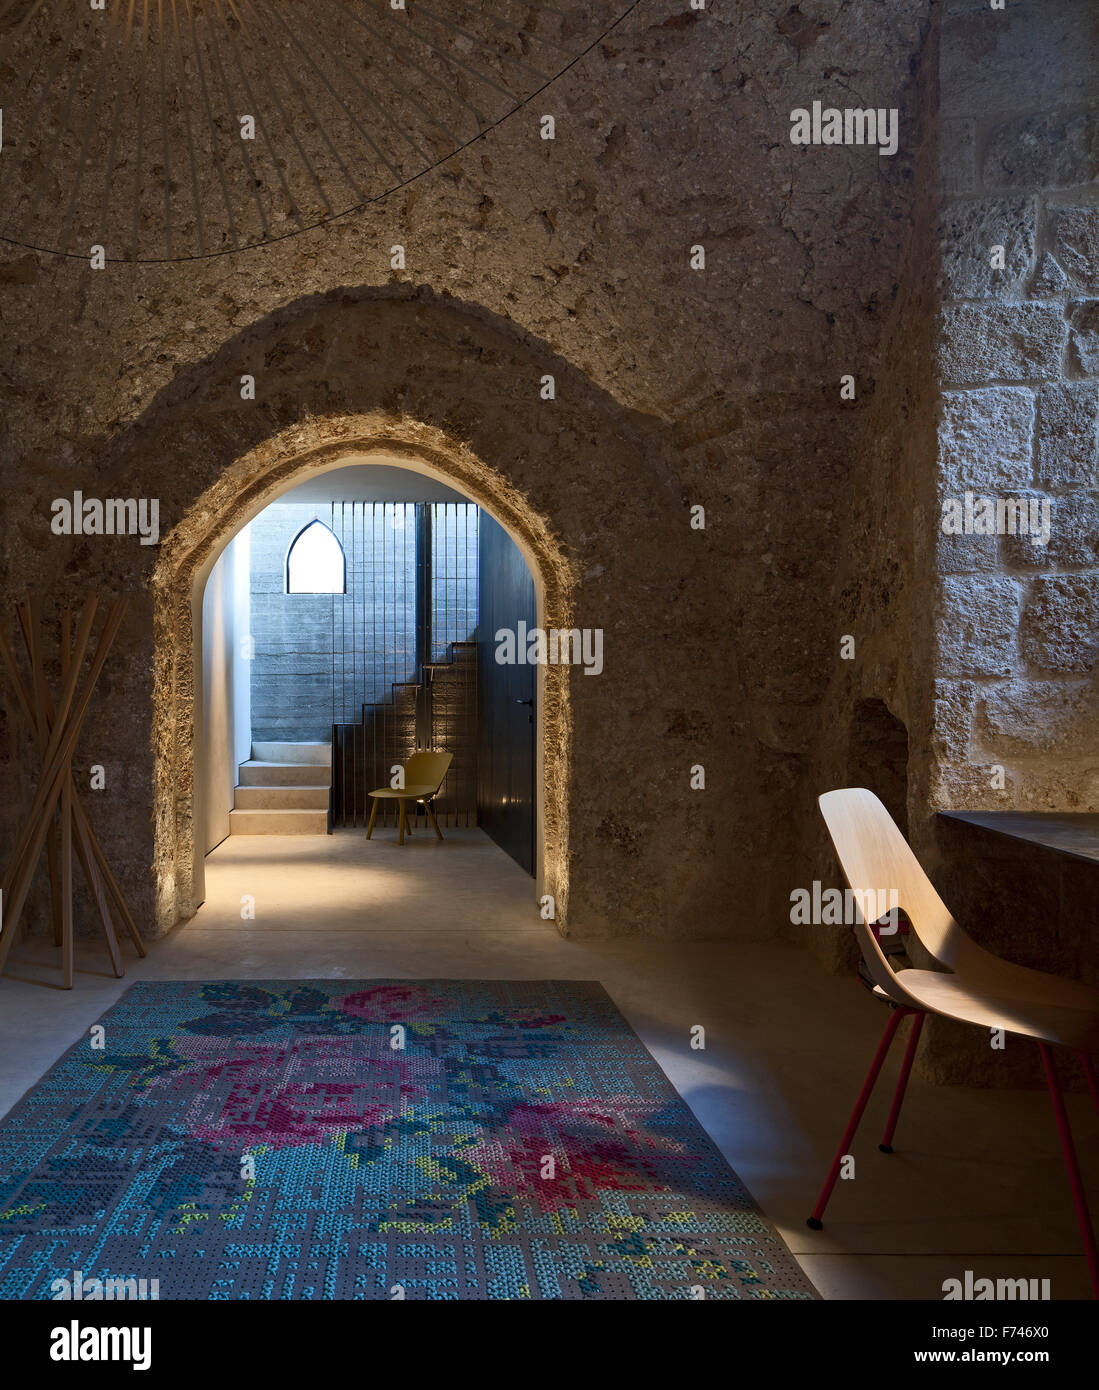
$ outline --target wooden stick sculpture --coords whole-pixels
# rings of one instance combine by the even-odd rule
[[[127,601],[122,597],[111,606],[81,686],[80,679],[98,602],[94,594],[88,593],[72,645],[70,609],[62,610],[60,625],[60,693],[55,703],[47,684],[39,600],[30,595],[16,608],[29,663],[30,681],[25,682],[6,634],[0,629],[0,654],[24,716],[32,729],[42,762],[42,778],[0,887],[0,972],[4,967],[44,843],[50,878],[55,945],[62,947],[62,987],[73,987],[72,861],[74,845],[86,881],[96,905],[116,978],[124,974],[114,923],[115,917],[126,927],[140,956],[147,954],[142,938],[80,801],[72,772],[72,757],[98,679],[122,619]],[[55,812],[60,824],[60,837],[54,834]]]

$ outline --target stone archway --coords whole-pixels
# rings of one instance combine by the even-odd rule
[[[441,429],[388,411],[310,418],[271,436],[232,462],[187,511],[165,540],[152,578],[154,655],[153,736],[154,864],[157,928],[162,931],[193,914],[203,897],[201,844],[196,831],[196,689],[201,683],[201,601],[206,579],[227,544],[252,517],[295,484],[358,459],[380,456],[448,482],[490,513],[508,532],[524,556],[535,580],[540,627],[571,628],[575,574],[545,521],[505,477]],[[551,665],[539,667],[539,720],[537,730],[537,894],[553,894],[558,930],[566,930],[569,880],[569,793],[571,726],[568,667]]]

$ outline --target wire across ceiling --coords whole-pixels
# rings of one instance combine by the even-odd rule
[[[636,8],[638,0],[564,0],[557,6],[528,0],[411,0],[395,10],[391,0],[106,0],[98,10],[88,0],[0,0],[0,237],[34,249],[82,257],[100,245],[107,260],[140,262],[203,258],[279,240],[374,202],[438,166],[536,96]]]

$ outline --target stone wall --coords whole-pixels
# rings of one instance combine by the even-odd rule
[[[849,482],[821,539],[835,555],[827,649],[822,655],[820,678],[825,694],[810,771],[798,811],[802,833],[786,889],[843,886],[843,878],[815,800],[821,792],[850,785],[869,787],[879,795],[919,849],[928,842],[935,649],[934,612],[935,460],[939,409],[937,287],[939,32],[935,26],[921,51],[908,120],[921,134],[914,153],[905,240],[891,295],[889,321],[877,357],[838,364],[855,376],[856,398],[848,404],[856,432]],[[789,940],[808,943],[831,968],[854,972],[859,954],[852,931],[827,925],[787,925],[784,931]]]
[[[1094,675],[1099,634],[1099,202],[1099,15],[1089,0],[1059,0],[1043,5],[1011,5],[1001,14],[968,2],[947,5],[942,56],[942,321],[940,360],[943,401],[939,454],[939,498],[1023,498],[1038,504],[1039,527],[1049,502],[1050,535],[940,535],[938,564],[942,577],[935,733],[939,748],[931,792],[936,808],[1094,810],[1099,808],[1099,703]]]
[[[941,416],[938,458],[938,498],[1025,498],[1039,534],[940,534],[931,809],[1096,811],[1099,807],[1099,451],[1099,363],[1094,326],[1099,320],[1099,12],[1088,0],[1011,5],[1000,14],[970,0],[948,0],[942,30]],[[939,820],[920,838],[925,860],[958,921],[984,946],[1023,964],[1099,983],[1099,870]],[[946,1082],[1042,1081],[1033,1048],[1016,1046],[997,1054],[969,1031],[936,1019],[922,1063],[926,1072]]]
[[[868,711],[884,706],[898,730],[884,745],[895,750],[907,734],[907,816],[910,841],[959,923],[987,948],[1034,967],[1099,981],[1099,940],[1090,925],[1099,907],[1099,874],[940,820],[939,809],[1095,810],[1099,793],[1099,709],[1095,676],[1099,583],[1097,367],[1088,333],[1096,295],[1099,147],[1099,11],[1080,0],[992,9],[984,0],[947,0],[921,59],[919,121],[923,133],[898,296],[861,426],[843,558],[833,590],[835,643],[844,632],[856,639],[852,661],[833,660],[815,776],[816,789],[857,783],[896,796],[896,753],[883,753],[877,770],[866,757]],[[1027,1048],[994,1055],[975,1033],[932,1020],[919,1064],[925,1075],[946,1082],[1038,1079]],[[945,534],[945,502],[971,495],[1050,501],[1052,522],[1048,545],[1020,535]],[[807,832],[793,886],[843,883],[827,837],[807,797]],[[811,933],[812,945],[833,968],[853,970],[858,955],[851,933],[828,926]],[[790,939],[804,939],[807,928],[790,927]],[[915,945],[916,964],[930,963]]]
[[[164,657],[180,607],[154,631],[154,553],[131,540],[51,535],[50,502],[79,488],[88,496],[158,496],[166,545],[199,546],[234,488],[247,493],[287,439],[328,447],[366,418],[406,438],[445,436],[457,458],[481,460],[477,486],[543,538],[578,624],[605,629],[606,674],[571,678],[571,714],[553,709],[572,773],[552,824],[568,828],[569,931],[748,937],[775,931],[789,888],[771,868],[790,859],[819,785],[809,758],[831,716],[822,700],[837,645],[831,590],[851,505],[878,507],[858,480],[864,427],[836,391],[841,370],[871,375],[902,279],[901,251],[914,211],[914,73],[929,21],[927,0],[718,3],[696,12],[677,0],[645,0],[539,99],[558,118],[555,141],[539,140],[537,111],[522,109],[438,169],[357,214],[258,250],[181,264],[108,264],[106,270],[4,244],[0,257],[4,471],[2,580],[6,603],[31,584],[52,604],[76,601],[86,587],[132,594],[131,611],[91,713],[81,757],[108,763],[108,787],[91,809],[145,927],[191,910],[185,869],[171,845],[187,819],[185,782],[154,795],[155,767],[190,735],[154,707],[154,670],[164,699],[186,689],[194,673]],[[846,106],[900,107],[901,151],[890,159],[869,148],[793,147],[788,113],[817,99]],[[0,732],[6,795],[0,814],[0,857],[34,786],[28,733],[6,712]],[[690,767],[706,764],[706,792],[690,789]],[[693,504],[706,506],[706,531],[689,529]],[[243,373],[256,376],[256,400],[241,401]],[[405,270],[390,269],[389,247],[405,245]],[[539,400],[539,381],[555,375],[556,400]],[[706,247],[706,270],[691,269],[694,245]]]

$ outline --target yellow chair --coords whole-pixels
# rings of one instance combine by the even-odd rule
[[[366,835],[368,841],[371,837],[379,804],[382,800],[395,799],[399,804],[399,843],[403,846],[406,832],[412,834],[407,817],[406,802],[423,803],[439,840],[443,839],[432,804],[439,792],[453,759],[453,754],[442,751],[419,751],[412,754],[404,764],[404,787],[399,789],[386,787],[373,790],[369,794],[373,802]]]

